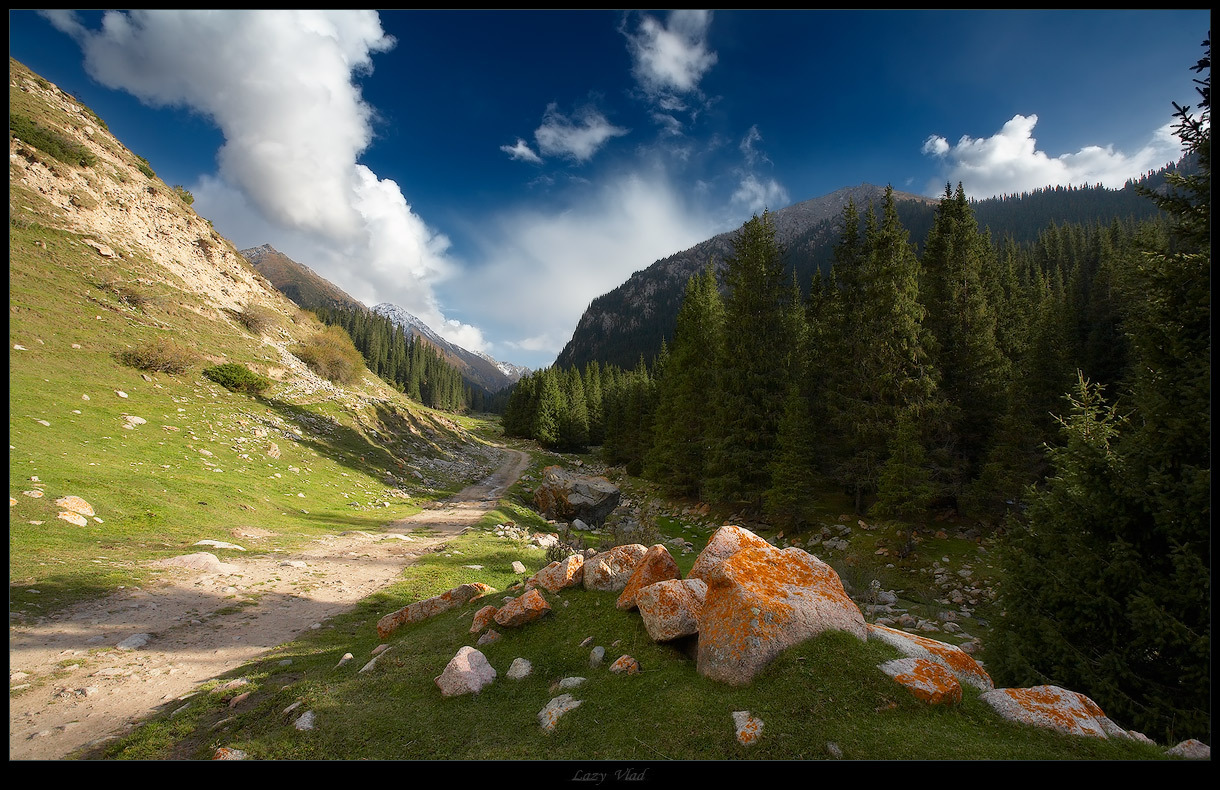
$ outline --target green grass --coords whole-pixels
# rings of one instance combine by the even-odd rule
[[[830,632],[785,652],[747,687],[730,687],[699,676],[689,646],[652,643],[637,613],[617,611],[614,594],[573,589],[546,595],[553,611],[540,621],[517,629],[500,628],[503,638],[481,649],[500,676],[479,694],[444,699],[433,681],[460,646],[476,642],[469,630],[472,613],[487,603],[497,604],[515,576],[507,566],[519,558],[531,572],[541,566],[541,552],[488,534],[491,525],[518,514],[510,509],[489,513],[478,528],[450,544],[462,554],[429,554],[405,572],[403,582],[362,602],[353,612],[229,675],[249,678],[254,695],[233,712],[212,692],[191,697],[188,710],[170,720],[170,709],[128,737],[88,756],[109,759],[209,758],[218,745],[241,749],[257,759],[549,760],[594,761],[827,759],[827,743],[836,743],[847,760],[987,759],[1153,759],[1164,756],[1156,747],[1061,734],[1003,721],[968,688],[961,706],[934,709],[918,702],[875,667],[896,655],[888,646]],[[376,619],[402,605],[472,580],[487,583],[502,591],[392,634],[389,649],[369,673],[359,674],[378,642]],[[538,726],[537,714],[554,695],[550,685],[566,675],[589,678],[572,695],[583,702],[548,735]],[[748,749],[736,743],[731,713],[746,709],[766,723],[760,743]],[[607,665],[624,652],[638,659],[644,671],[635,677],[610,674]],[[507,679],[504,672],[517,656],[531,660],[534,674],[520,682]],[[597,669],[588,667],[590,648],[579,645],[588,635],[606,649],[606,662]],[[315,712],[316,729],[296,731],[291,722],[307,709]],[[298,700],[303,704],[290,716],[281,712]],[[345,651],[355,658],[342,667],[336,667]],[[463,564],[484,564],[484,571],[464,570]]]

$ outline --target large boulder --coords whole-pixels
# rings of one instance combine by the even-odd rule
[[[745,546],[714,566],[706,573],[707,593],[699,618],[698,671],[707,677],[734,685],[748,684],[757,673],[784,650],[828,630],[844,630],[865,641],[867,632],[863,615],[844,590],[841,580],[830,566],[795,546],[781,551],[767,544]]]
[[[468,646],[463,646],[446,666],[441,675],[435,678],[435,682],[445,697],[471,693],[479,693],[484,686],[493,682],[497,674],[495,669],[491,667],[485,656],[475,648]]]
[[[868,639],[881,641],[893,647],[907,657],[928,659],[944,666],[962,683],[968,684],[982,691],[990,691],[995,687],[991,678],[981,665],[961,648],[918,635],[908,633],[879,624],[868,624]]]
[[[505,627],[515,627],[529,623],[540,618],[551,611],[551,607],[542,595],[535,589],[531,589],[521,596],[510,600],[497,610],[493,620],[498,624]]]
[[[655,544],[648,549],[636,567],[616,602],[616,607],[620,610],[626,611],[636,608],[638,592],[658,582],[669,580],[678,580],[682,578],[680,570],[667,549],[661,544]]]
[[[496,591],[491,586],[481,583],[471,583],[458,586],[437,596],[413,603],[380,619],[377,626],[379,637],[384,640],[394,631],[404,625],[418,622],[464,604],[478,597]]]
[[[698,633],[698,617],[706,596],[707,584],[700,579],[662,581],[644,588],[636,595],[636,603],[649,636],[656,642],[667,641]]]
[[[746,529],[732,525],[725,525],[717,530],[697,557],[687,578],[705,580],[711,569],[722,562],[736,552],[746,547],[771,547],[767,541]]]
[[[583,579],[584,565],[585,561],[583,555],[573,555],[564,559],[553,562],[542,569],[528,582],[544,588],[551,593],[556,593],[565,588],[579,585]]]
[[[1055,686],[1045,685],[1028,688],[995,689],[980,695],[980,699],[988,703],[1005,719],[1053,729],[1069,734],[1099,737],[1133,738],[1129,733],[1109,719],[1095,702],[1085,695]]]
[[[611,548],[586,559],[584,564],[583,583],[586,589],[602,591],[620,591],[624,589],[639,563],[647,552],[647,548],[640,544],[630,544]]]
[[[551,466],[543,469],[543,479],[534,492],[535,506],[545,518],[571,522],[577,518],[596,526],[602,524],[620,502],[620,490],[604,478],[575,475],[558,466]]]

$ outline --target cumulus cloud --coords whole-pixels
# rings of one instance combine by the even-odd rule
[[[372,55],[390,50],[396,41],[383,32],[376,12],[303,10],[217,11],[107,11],[98,30],[87,29],[71,13],[48,14],[50,21],[80,43],[89,75],[106,86],[128,91],[151,106],[187,107],[213,120],[226,140],[217,154],[219,173],[200,182],[194,207],[234,238],[226,223],[239,205],[259,215],[244,221],[244,228],[265,230],[307,250],[295,257],[358,298],[397,302],[445,335],[474,336],[474,327],[453,327],[444,319],[433,288],[455,272],[446,254],[448,239],[429,228],[407,203],[395,181],[382,179],[356,161],[372,140],[373,109],[365,102],[352,76],[372,70]]]
[[[1111,145],[1093,145],[1054,157],[1038,149],[1033,130],[1038,121],[1038,115],[1025,116],[1017,114],[993,136],[976,139],[963,135],[955,145],[940,136],[932,135],[926,139],[921,149],[924,154],[938,158],[943,164],[944,175],[928,186],[928,194],[938,193],[946,181],[961,182],[968,195],[980,198],[1032,190],[1050,185],[1082,185],[1099,183],[1111,188],[1119,188],[1128,180],[1180,158],[1183,149],[1168,123],[1156,130],[1145,145],[1133,153],[1118,151]]]
[[[623,30],[633,61],[633,75],[647,95],[663,101],[673,101],[673,95],[695,92],[703,75],[717,63],[717,54],[708,48],[707,35],[712,16],[711,11],[679,10],[670,13],[664,25],[653,16],[643,15],[636,31]]]
[[[570,118],[559,112],[557,104],[552,103],[547,107],[541,126],[534,132],[541,154],[548,156],[563,156],[579,162],[587,162],[609,139],[627,134],[628,130],[613,126],[601,112],[590,106],[579,108]]]
[[[536,355],[525,362],[536,368],[550,363],[566,342],[588,304],[596,297],[620,285],[634,272],[714,235],[715,225],[688,204],[685,194],[668,181],[657,167],[579,189],[562,211],[510,210],[488,225],[478,241],[487,264],[473,275],[483,284],[473,303],[487,325],[501,327],[496,335],[508,338],[505,345]]]
[[[523,139],[518,138],[515,144],[511,146],[507,145],[500,146],[500,150],[508,154],[511,159],[525,161],[537,164],[542,162],[541,158],[536,154]]]
[[[773,178],[764,179],[751,173],[743,176],[731,199],[733,205],[740,206],[752,214],[760,214],[767,208],[774,210],[788,205],[790,201],[786,189]]]

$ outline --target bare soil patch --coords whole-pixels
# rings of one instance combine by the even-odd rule
[[[294,638],[396,580],[406,566],[476,522],[529,465],[527,454],[505,449],[505,459],[491,476],[431,509],[386,525],[382,533],[354,531],[315,540],[305,549],[291,553],[258,553],[258,540],[274,536],[270,530],[246,527],[242,534],[216,538],[240,543],[250,554],[224,559],[239,569],[231,576],[181,569],[151,588],[122,590],[106,598],[80,604],[37,623],[10,626],[10,759],[63,759],[79,749],[125,733],[162,705]],[[139,634],[150,635],[146,645],[120,650],[116,645]]]

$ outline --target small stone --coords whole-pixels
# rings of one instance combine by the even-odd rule
[[[1210,760],[1210,747],[1195,739],[1189,739],[1179,743],[1166,751],[1171,756],[1180,757],[1191,760]]]
[[[611,672],[617,674],[637,674],[641,672],[641,668],[637,660],[628,655],[623,655],[612,664],[610,668]]]
[[[574,698],[569,694],[564,694],[550,700],[538,715],[539,722],[545,732],[550,732],[554,730],[560,717],[566,713],[578,707],[583,702]]]
[[[600,666],[604,659],[605,649],[604,647],[598,646],[591,651],[590,658],[590,667],[596,667]]]
[[[248,754],[241,750],[224,747],[218,747],[212,758],[214,760],[244,760],[248,759]]]
[[[128,397],[127,393],[124,392],[120,390],[115,390],[115,394],[119,397],[125,399],[129,398]]]
[[[294,722],[294,727],[300,731],[312,730],[314,728],[315,716],[312,711],[307,711]]]
[[[354,658],[353,654],[349,653],[344,654],[341,658],[339,662],[336,666],[336,668],[343,666]]]
[[[493,643],[501,638],[501,634],[494,630],[490,630],[479,637],[476,644],[483,645]]]
[[[116,647],[123,650],[132,650],[145,646],[151,639],[151,635],[146,633],[139,633],[128,637],[117,644]]]
[[[826,751],[835,759],[843,759],[843,753],[840,747],[835,742],[828,742],[826,745]]]
[[[576,688],[585,683],[587,679],[583,677],[565,677],[560,680],[558,684],[558,690],[566,690]]]
[[[750,715],[749,710],[744,711],[734,711],[732,715],[736,729],[736,737],[743,746],[751,746],[758,742],[761,736],[764,724],[762,720]]]
[[[512,569],[514,573],[521,574],[526,572],[526,568],[522,562],[518,561],[513,561],[512,565]]]
[[[252,692],[245,692],[234,697],[229,703],[229,708],[234,708],[242,702],[249,698]]]
[[[532,673],[532,665],[526,658],[519,658],[514,659],[507,672],[507,678],[515,680],[523,679]]]

